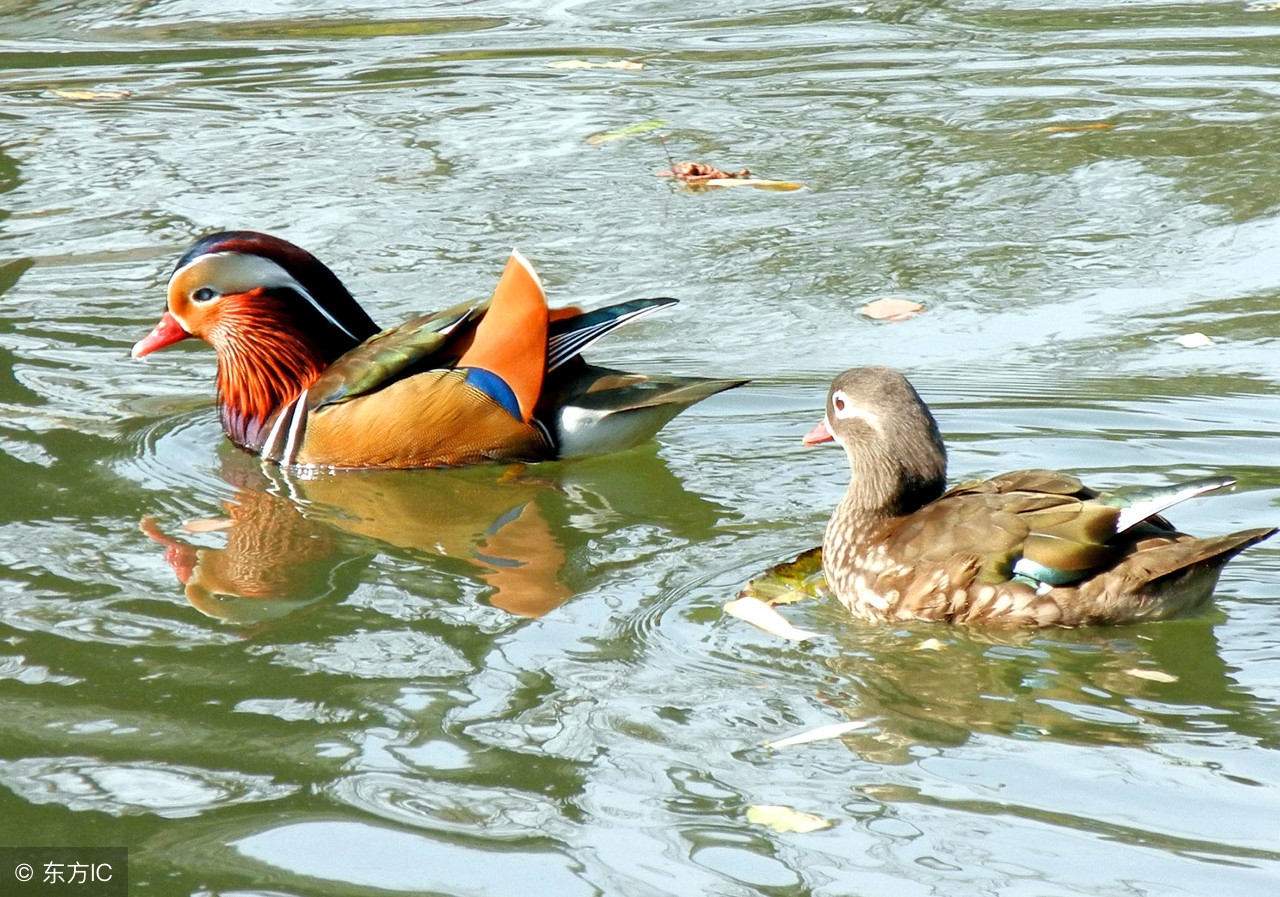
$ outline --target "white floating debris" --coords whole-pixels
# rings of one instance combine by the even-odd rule
[[[603,62],[597,62],[578,59],[569,59],[550,62],[546,65],[551,68],[562,69],[609,69],[629,71],[638,71],[644,69],[644,64],[628,60],[615,60]]]
[[[1139,668],[1131,668],[1124,671],[1128,675],[1138,678],[1151,681],[1165,683],[1172,683],[1178,681],[1178,677],[1160,670]]]
[[[798,628],[787,620],[770,605],[753,597],[745,596],[724,604],[724,611],[730,615],[745,621],[773,635],[790,640],[799,641],[816,637],[817,633]]]
[[[770,742],[765,742],[765,747],[776,748],[787,747],[840,737],[848,732],[868,727],[870,723],[864,720],[856,720],[822,726],[793,736]]]
[[[752,805],[747,808],[746,815],[747,822],[766,826],[778,832],[790,832],[805,833],[830,828],[834,823],[830,820],[814,814],[802,812],[786,806],[778,805]]]
[[[923,304],[910,300],[899,298],[881,298],[863,305],[860,310],[863,315],[873,319],[889,322],[895,322],[905,320],[922,312],[926,308]]]
[[[1206,334],[1199,332],[1193,332],[1176,337],[1173,341],[1185,348],[1197,348],[1212,345],[1213,341]]]

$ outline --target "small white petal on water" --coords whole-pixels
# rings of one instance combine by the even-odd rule
[[[813,814],[801,812],[787,806],[777,805],[752,805],[747,808],[746,815],[747,822],[766,826],[778,832],[790,832],[805,833],[830,828],[834,823],[830,820]]]
[[[864,728],[870,725],[869,721],[861,720],[856,720],[822,726],[793,736],[770,742],[765,742],[765,747],[776,748],[786,747],[839,737],[851,731]]]
[[[1214,341],[1202,332],[1193,332],[1178,336],[1173,341],[1185,348],[1197,348],[1212,345]]]
[[[548,67],[559,69],[609,69],[629,71],[638,71],[644,69],[644,64],[628,60],[615,60],[603,62],[598,62],[576,59],[553,61],[547,64]]]
[[[1134,677],[1151,681],[1165,683],[1170,683],[1178,681],[1178,677],[1174,675],[1158,670],[1141,668],[1131,668],[1124,671],[1127,674]]]
[[[818,633],[800,629],[792,624],[768,604],[750,596],[745,596],[726,603],[723,610],[730,615],[745,621],[773,635],[790,640],[799,641],[815,637]]]
[[[889,322],[893,322],[905,320],[918,314],[925,309],[924,305],[915,301],[898,298],[881,298],[868,303],[861,307],[860,312],[865,316],[878,320]]]

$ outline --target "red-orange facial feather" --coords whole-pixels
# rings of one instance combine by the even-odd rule
[[[247,420],[265,421],[275,410],[294,399],[322,373],[328,363],[306,334],[296,328],[280,302],[272,298],[261,288],[247,293],[223,296],[218,302],[191,322],[187,329],[214,347],[218,354],[217,387],[220,401]]]

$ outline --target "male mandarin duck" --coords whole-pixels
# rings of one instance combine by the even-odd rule
[[[514,251],[490,301],[458,305],[382,332],[329,269],[306,251],[281,239],[257,232],[237,231],[206,235],[181,257],[169,281],[167,309],[152,332],[132,347],[135,359],[194,335],[206,341],[218,352],[217,393],[222,429],[235,444],[272,462],[306,468],[408,468],[539,460],[624,449],[643,442],[688,405],[747,381],[641,375],[590,365],[578,353],[618,326],[676,302],[672,299],[642,299],[588,312],[575,308],[549,310],[540,280],[528,262]]]
[[[946,450],[932,414],[908,381],[897,370],[869,366],[840,373],[830,388],[825,418],[803,438],[806,445],[835,441],[846,450],[853,480],[827,525],[823,546],[823,571],[834,594],[856,617],[875,622],[919,619],[1009,627],[1077,626],[1158,620],[1197,608],[1207,602],[1224,564],[1239,552],[1277,532],[1272,527],[1201,539],[1180,533],[1157,514],[1184,499],[1233,484],[1233,479],[1202,479],[1178,485],[1108,494],[1089,489],[1073,476],[1045,470],[1018,471],[945,489]]]

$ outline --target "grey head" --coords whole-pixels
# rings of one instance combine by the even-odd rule
[[[809,444],[832,439],[844,448],[852,471],[852,481],[842,505],[847,512],[858,511],[880,515],[897,516],[909,514],[939,497],[945,490],[947,452],[933,415],[907,379],[895,369],[877,366],[848,369],[836,377],[829,391],[825,419],[806,439]]]

